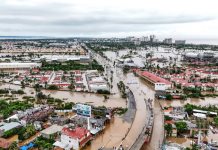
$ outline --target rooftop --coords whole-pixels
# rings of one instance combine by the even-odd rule
[[[171,84],[171,82],[154,74],[147,71],[142,71],[141,74],[143,76],[150,79],[151,80],[155,83],[160,83]]]
[[[48,135],[53,134],[57,132],[60,132],[63,128],[63,127],[55,124],[41,131],[42,134],[47,134]]]
[[[71,136],[69,137],[81,139],[82,138],[88,133],[90,132],[88,130],[84,128],[78,127],[74,129],[71,129],[66,127],[62,129],[62,132],[66,135]]]
[[[7,131],[17,127],[21,126],[21,124],[17,122],[12,122],[8,123],[2,122],[0,124],[0,130]]]

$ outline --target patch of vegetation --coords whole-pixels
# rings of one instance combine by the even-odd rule
[[[8,94],[9,92],[9,90],[4,89],[0,89],[0,94]]]
[[[110,94],[110,91],[106,90],[103,90],[99,89],[98,91],[97,89],[97,94]]]
[[[36,143],[36,147],[40,150],[46,150],[44,149],[48,150],[52,150],[54,146],[53,147],[53,143],[56,141],[52,138],[50,139],[43,138],[45,137],[39,136],[41,137],[38,137],[34,143],[35,145]]]
[[[65,71],[76,70],[93,70],[104,71],[104,67],[102,65],[98,64],[96,60],[94,60],[88,64],[81,64],[74,61],[68,61],[63,63],[59,62],[55,62],[51,63],[43,62],[41,70],[52,70],[56,71],[61,70]]]
[[[188,128],[186,122],[179,121],[181,122],[176,122],[175,124],[177,129],[177,133],[180,134],[181,134],[187,131]]]
[[[14,91],[16,90],[10,92],[13,94],[21,94],[21,95],[26,93],[22,90],[20,90]]]
[[[184,106],[185,110],[188,114],[192,114],[193,113],[193,109],[204,110],[205,111],[218,112],[218,107],[214,106],[215,105],[203,106],[199,106],[191,104],[187,103],[189,104],[187,104]]]
[[[49,85],[47,89],[52,90],[58,90],[60,88],[56,85]]]
[[[123,98],[127,98],[126,90],[125,83],[124,85],[123,81],[119,81],[121,82],[117,83],[118,88],[121,93],[121,97]]]
[[[126,113],[128,109],[127,108],[123,108],[119,107],[115,109],[115,113],[119,115],[122,115]]]
[[[20,101],[10,102],[9,103],[3,100],[0,100],[0,114],[4,116],[3,117],[4,119],[8,117],[15,111],[22,110],[22,111],[27,109],[31,107],[33,107],[33,105],[28,103],[29,102],[24,101]]]
[[[72,110],[72,107],[76,104],[72,102],[69,102],[65,103],[56,109],[61,110]]]
[[[5,132],[4,132],[3,136],[4,138],[8,138],[12,136],[17,134],[18,135],[18,139],[22,141],[27,139],[36,134],[36,130],[35,130],[34,126],[29,124],[30,125],[28,125],[25,127],[16,128],[9,130]]]
[[[172,131],[173,129],[172,124],[166,124],[165,123],[164,128],[166,131],[167,136],[171,136],[172,135]]]
[[[130,68],[129,66],[124,66],[123,69],[123,73],[125,74],[129,72]]]

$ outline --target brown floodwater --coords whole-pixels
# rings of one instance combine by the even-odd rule
[[[89,103],[96,106],[103,106],[103,105],[107,107],[121,107],[125,108],[126,106],[126,100],[121,98],[120,98],[119,94],[111,95],[110,94],[109,99],[106,100],[108,101],[104,101],[104,99],[103,95],[101,95],[90,93],[71,92],[69,91],[56,91],[46,90],[42,90],[43,93],[52,97],[61,99],[65,99],[65,101],[70,102],[79,103],[77,102],[85,103]],[[8,88],[16,90],[20,89],[22,88],[18,85],[14,85],[5,83],[0,85],[0,88]],[[25,89],[23,89],[27,96],[35,96],[35,91],[34,89],[29,87],[25,87]]]
[[[96,150],[100,148],[101,147],[107,148],[118,147],[120,144],[125,135],[130,127],[130,124],[126,122],[122,121],[124,120],[118,116],[115,116],[114,119],[111,120],[110,124],[107,125],[106,128],[103,133],[100,134],[96,136],[96,137],[91,143],[91,145],[86,147],[85,150]]]
[[[163,107],[172,106],[183,106],[188,103],[192,104],[205,106],[208,105],[218,105],[218,101],[217,98],[209,97],[204,98],[206,99],[189,98],[186,100],[173,100],[169,101],[165,100],[160,100],[160,102]]]
[[[188,138],[182,138],[170,137],[166,139],[168,141],[174,143],[180,144],[185,147],[190,147],[192,142],[192,140]]]

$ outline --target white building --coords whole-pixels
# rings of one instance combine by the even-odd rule
[[[168,44],[172,44],[173,42],[172,38],[167,38],[163,40],[163,43]]]
[[[0,71],[9,72],[25,71],[33,68],[41,67],[41,63],[23,63],[17,62],[14,62],[10,63],[0,63]]]
[[[170,86],[168,86],[164,83],[158,83],[160,82],[156,83],[155,83],[154,87],[155,91],[165,91],[165,90],[170,88]]]
[[[102,90],[109,91],[109,86],[107,85],[107,81],[96,71],[98,70],[90,70],[86,72],[86,76],[89,89],[92,92],[97,92],[98,90]]]
[[[56,141],[53,145],[57,147],[59,147],[66,150],[72,150],[70,149],[78,150],[84,146],[88,142],[92,139],[92,135],[91,134],[88,130],[84,128],[78,127],[74,129],[72,128],[68,128],[66,127],[62,129],[61,139],[60,141]]]
[[[72,61],[88,62],[90,61],[90,56],[88,55],[44,55],[39,58],[42,60],[43,60],[43,59],[47,61],[59,61],[61,62],[73,60]]]

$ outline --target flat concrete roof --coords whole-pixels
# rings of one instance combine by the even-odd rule
[[[60,132],[63,128],[63,126],[60,126],[56,124],[53,125],[41,131],[42,134],[45,134],[49,135],[53,134],[57,132]]]

